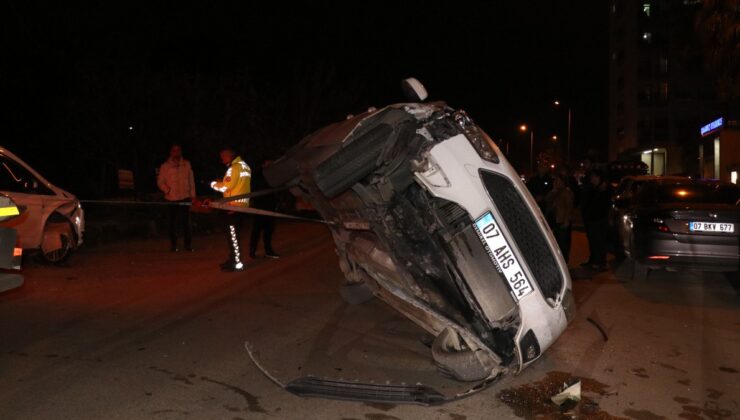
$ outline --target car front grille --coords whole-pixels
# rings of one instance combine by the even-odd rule
[[[480,171],[482,181],[499,213],[531,271],[535,281],[546,298],[555,299],[562,289],[563,281],[556,259],[548,245],[545,234],[541,231],[534,215],[510,180],[500,175],[491,172]]]

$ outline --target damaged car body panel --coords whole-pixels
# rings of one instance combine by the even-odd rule
[[[61,263],[76,249],[82,245],[85,226],[84,212],[79,201],[75,196],[51,183],[25,162],[5,148],[0,147],[0,192],[8,195],[25,209],[24,214],[12,222],[18,233],[23,249],[38,251],[46,262]]]
[[[461,381],[489,382],[503,374],[517,372],[540,356],[564,330],[574,309],[568,268],[540,211],[516,173],[488,136],[463,112],[438,102],[397,104],[352,117],[311,134],[264,171],[271,186],[292,185],[291,192],[306,201],[329,222],[345,283],[340,287],[344,299],[354,304],[374,294],[436,337],[431,348],[433,360],[442,372]]]

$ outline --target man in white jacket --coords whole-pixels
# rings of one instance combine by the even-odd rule
[[[170,231],[171,247],[172,252],[178,252],[178,231],[182,231],[184,238],[184,250],[193,251],[191,239],[190,207],[186,204],[192,201],[196,196],[193,172],[190,163],[182,157],[182,149],[180,145],[175,144],[171,146],[169,158],[160,167],[157,180],[158,187],[165,195],[165,200],[172,202],[169,208]]]

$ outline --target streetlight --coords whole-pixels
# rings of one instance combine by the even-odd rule
[[[568,104],[568,114],[567,139],[567,150],[566,159],[569,164],[570,162],[570,157],[571,135],[571,130],[572,112],[571,108]],[[553,103],[555,107],[560,107],[561,103],[560,101],[556,100]]]
[[[558,140],[558,136],[556,135],[552,135],[551,138],[552,141],[555,142]]]
[[[534,134],[533,130],[529,130],[530,133],[530,174],[534,173],[534,165],[533,152]],[[523,124],[519,127],[519,128],[521,132],[525,132],[528,131],[528,129],[527,125]]]

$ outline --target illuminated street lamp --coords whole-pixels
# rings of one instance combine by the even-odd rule
[[[552,141],[555,142],[558,140],[558,136],[556,135],[552,135],[551,138]]]
[[[571,127],[572,115],[572,111],[569,105],[567,109],[568,113],[567,116],[568,120],[567,133],[567,146],[566,161],[570,164],[570,157],[571,135]],[[561,107],[561,102],[556,99],[553,103],[555,107]]]
[[[529,130],[530,133],[530,173],[534,173],[534,165],[533,152],[534,134],[533,130]],[[528,128],[526,124],[522,124],[519,128],[521,132],[525,132],[528,131]]]

